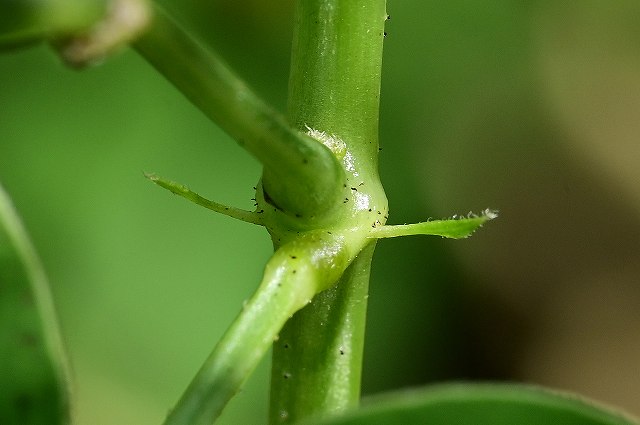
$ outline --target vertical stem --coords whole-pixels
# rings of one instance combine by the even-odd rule
[[[360,395],[361,372],[370,266],[375,244],[374,242],[365,248],[348,268],[338,284],[316,296],[311,304],[288,321],[274,346],[271,392],[270,423],[293,423],[308,416],[336,412],[357,405]]]
[[[348,181],[363,185],[377,195],[376,200],[387,205],[377,172],[379,95],[384,25],[386,18],[385,0],[299,0],[294,31],[288,112],[291,124],[300,129],[309,127],[345,141],[347,153],[343,161]],[[270,423],[293,423],[311,415],[318,416],[335,413],[357,404],[359,399],[366,307],[370,266],[375,244],[371,243],[360,254],[347,270],[336,286],[316,296],[311,305],[300,311],[286,324],[274,346],[271,391]]]
[[[386,14],[385,0],[299,0],[294,31],[288,110],[290,122],[301,130],[307,126],[336,135],[345,141],[355,156],[365,159],[367,170],[377,175],[379,97],[384,29]]]

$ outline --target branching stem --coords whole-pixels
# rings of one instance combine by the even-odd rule
[[[200,43],[179,26],[166,12],[156,5],[149,29],[134,45],[138,52],[174,85],[194,104],[264,165],[263,186],[279,209],[292,216],[305,216],[316,215],[334,208],[340,202],[338,190],[344,179],[344,171],[331,151],[321,143],[300,131],[293,129],[284,117],[264,102],[211,50]]]
[[[266,266],[262,283],[216,346],[166,420],[165,425],[209,425],[219,415],[226,404],[257,365],[278,335],[285,322],[297,311],[308,304],[317,293],[334,284],[352,259],[342,237],[324,232],[311,232],[283,246],[276,251]]]

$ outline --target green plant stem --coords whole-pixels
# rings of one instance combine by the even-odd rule
[[[137,40],[134,45],[138,52],[172,83],[195,105],[253,155],[264,165],[263,185],[273,204],[290,216],[301,217],[319,214],[333,208],[340,203],[338,190],[344,179],[344,173],[338,161],[327,147],[299,131],[292,129],[286,119],[261,100],[243,81],[238,78],[216,54],[199,43],[182,29],[165,11],[155,6],[151,24],[146,33]]]
[[[345,185],[351,196],[345,197],[345,203],[354,202],[353,218],[344,220],[343,226],[350,226],[349,219],[364,235],[379,216],[383,225],[387,210],[386,199],[377,174],[379,93],[385,14],[385,0],[300,0],[297,7],[293,47],[288,111],[290,121],[299,129],[310,128],[344,142],[347,148],[342,162],[348,177]],[[274,349],[270,409],[270,423],[292,423],[312,415],[322,416],[335,413],[358,403],[362,361],[362,342],[364,333],[369,270],[374,244],[369,244],[336,286],[314,298],[311,305],[302,310],[286,324]],[[367,206],[358,206],[359,199],[366,200]]]
[[[370,265],[375,245],[374,241],[361,252],[345,272],[338,284],[319,294],[310,305],[294,316],[280,333],[278,341],[274,343],[270,420],[271,424],[293,422],[305,417],[342,410],[356,405],[360,395],[360,383]]]
[[[310,303],[315,294],[335,283],[354,256],[345,246],[343,236],[318,231],[308,233],[284,245],[276,251],[266,266],[263,280],[257,291],[245,305],[238,317],[224,335],[167,418],[164,425],[202,425],[212,423],[232,396],[236,393],[271,345],[285,322],[298,310]]]
[[[386,16],[385,0],[298,0],[293,43],[288,109],[288,116],[293,125],[300,129],[308,127],[334,135],[346,142],[349,149],[359,161],[350,168],[360,173],[367,172],[377,177],[379,100],[384,26]]]

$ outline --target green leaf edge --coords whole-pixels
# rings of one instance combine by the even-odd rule
[[[575,424],[624,425],[639,425],[640,421],[629,414],[576,394],[527,384],[505,383],[447,383],[383,394],[365,398],[362,408],[347,412],[343,415],[301,422],[300,425],[347,425],[389,423],[372,421],[383,421],[402,414],[402,425],[423,424],[427,410],[453,408],[457,405],[465,404],[470,408],[477,408],[502,405],[510,409],[517,408],[522,410],[524,416],[526,410],[535,407],[547,409],[539,423],[552,423],[556,425]],[[462,418],[458,415],[449,415],[447,420],[436,425],[460,424],[463,418],[476,425],[495,423],[496,415],[484,422],[479,415]],[[556,420],[569,414],[576,416],[576,420],[559,422]]]

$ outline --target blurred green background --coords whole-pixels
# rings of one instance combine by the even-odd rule
[[[364,375],[365,394],[437,381],[465,379],[520,380],[576,391],[640,414],[640,93],[640,3],[633,0],[562,2],[547,0],[486,2],[402,0],[389,2],[381,103],[381,174],[389,197],[392,223],[410,222],[491,208],[500,209],[501,216],[469,240],[455,241],[420,237],[381,241],[374,261]],[[21,212],[48,271],[75,374],[75,414],[82,425],[158,424],[258,283],[271,247],[264,230],[209,213],[153,186],[142,175],[146,170],[183,183],[215,200],[249,209],[260,165],[204,117],[132,51],[125,51],[101,66],[79,72],[65,68],[46,45],[0,55],[0,178]],[[181,20],[218,49],[258,92],[281,108],[285,106],[293,1],[164,1]],[[268,358],[222,416],[221,424],[263,423],[267,408]]]

